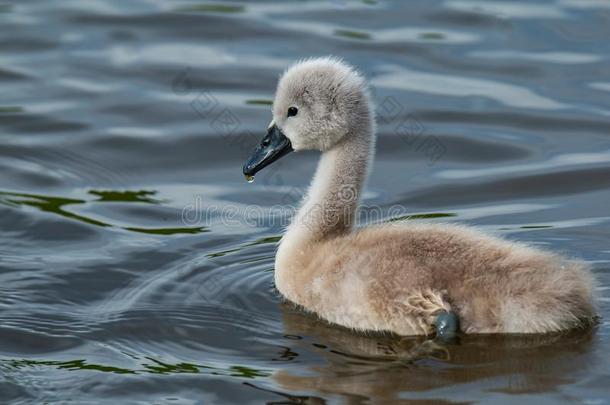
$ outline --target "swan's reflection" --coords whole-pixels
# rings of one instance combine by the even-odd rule
[[[290,362],[273,376],[284,392],[301,393],[325,397],[339,394],[348,404],[371,400],[375,403],[397,402],[415,399],[429,399],[468,402],[487,392],[512,394],[549,392],[574,380],[577,372],[583,370],[592,362],[593,330],[580,331],[562,335],[528,336],[474,336],[462,337],[459,342],[443,344],[421,338],[401,338],[394,336],[364,336],[324,323],[312,315],[302,313],[288,304],[282,306],[285,334],[295,342],[290,349],[297,353],[299,365],[291,369]],[[307,374],[303,373],[303,362],[310,363]]]

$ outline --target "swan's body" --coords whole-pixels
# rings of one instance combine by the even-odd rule
[[[418,335],[434,333],[436,317],[442,313],[456,313],[461,321],[462,330],[468,333],[542,333],[565,330],[589,324],[594,316],[593,279],[585,265],[542,251],[489,236],[469,228],[449,224],[391,223],[353,230],[353,222],[374,150],[374,120],[364,79],[347,65],[335,59],[325,58],[305,61],[295,65],[285,72],[279,83],[274,104],[274,117],[267,136],[244,168],[244,174],[251,175],[291,150],[316,149],[323,152],[314,180],[299,212],[282,239],[276,257],[275,276],[276,288],[289,300],[331,322],[361,331],[388,331],[403,335]]]
[[[579,264],[566,262],[560,257],[488,236],[465,227],[411,223],[369,227],[338,237],[314,243],[291,246],[287,238],[280,246],[276,263],[276,286],[285,297],[331,322],[360,330],[390,331],[403,335],[429,334],[433,332],[434,318],[439,311],[455,311],[461,320],[462,329],[467,333],[541,333],[577,327],[592,316],[591,281],[589,273]]]

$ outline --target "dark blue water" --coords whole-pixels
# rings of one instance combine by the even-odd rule
[[[240,404],[281,403],[307,404],[472,403],[610,403],[610,301],[610,2],[569,0],[516,2],[466,1],[375,1],[189,2],[162,0],[106,1],[0,1],[0,403]],[[296,58],[335,54],[358,66],[372,82],[378,115],[379,137],[377,158],[364,201],[377,221],[407,214],[470,224],[508,238],[555,250],[591,263],[599,281],[601,324],[594,330],[559,336],[505,337],[467,337],[454,344],[381,336],[361,336],[323,323],[282,303],[273,287],[273,257],[282,228],[311,177],[317,160],[311,153],[289,156],[247,184],[240,173],[243,161],[270,121],[270,105],[278,75]]]

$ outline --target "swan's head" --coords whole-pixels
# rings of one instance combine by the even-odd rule
[[[361,126],[371,126],[371,116],[366,80],[350,66],[338,59],[329,57],[304,60],[295,64],[285,71],[279,80],[273,105],[273,118],[266,135],[244,166],[243,171],[246,176],[252,176],[266,166],[292,151],[307,150],[327,151],[345,138],[361,132]]]

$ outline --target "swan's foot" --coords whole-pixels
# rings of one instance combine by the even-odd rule
[[[444,318],[439,314],[446,314],[453,313],[450,306],[443,298],[443,293],[431,290],[424,290],[411,295],[407,300],[407,305],[410,310],[416,317],[417,327],[427,335],[431,335],[435,333],[439,336],[439,327],[438,320]]]
[[[442,311],[437,314],[434,324],[436,331],[436,336],[441,340],[445,341],[454,339],[457,335],[460,329],[460,323],[458,315],[452,311]]]

